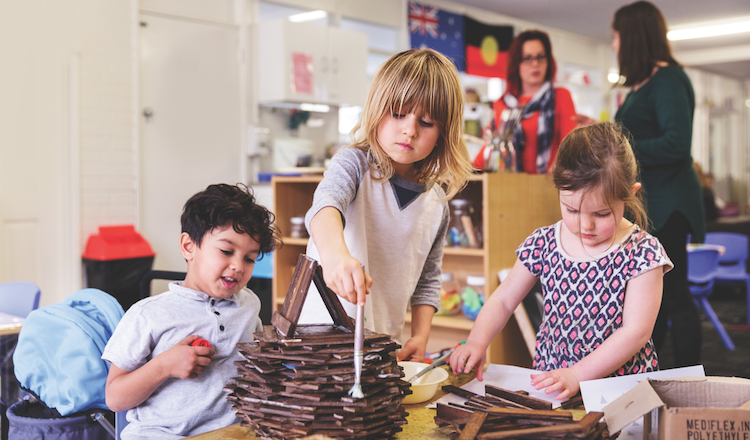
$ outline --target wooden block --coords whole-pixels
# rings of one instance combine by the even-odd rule
[[[582,396],[579,391],[579,393],[574,396],[566,401],[561,403],[561,407],[564,409],[569,409],[583,407],[583,403]]]
[[[492,415],[498,416],[531,419],[553,420],[568,421],[572,421],[573,418],[571,413],[567,411],[547,410],[527,410],[511,408],[490,408],[486,410]]]
[[[441,387],[443,391],[449,393],[453,394],[469,399],[473,397],[480,397],[479,395],[467,390],[458,387],[453,385],[445,385]]]
[[[271,321],[273,325],[281,334],[286,335],[292,334],[294,331],[295,325],[290,321],[278,312],[274,311]]]
[[[526,395],[521,395],[514,392],[490,385],[485,385],[485,393],[493,395],[509,401],[517,403],[525,407],[535,409],[548,410],[552,410],[552,404],[549,402]]]
[[[294,334],[298,320],[316,268],[318,267],[318,263],[314,260],[300,253],[294,272],[281,312],[275,312],[272,319],[272,322],[277,330],[282,334],[288,337]],[[278,315],[285,319],[276,318]]]
[[[459,440],[474,440],[478,432],[479,432],[487,417],[487,413],[480,411],[475,411],[472,415],[468,422],[464,427],[459,436]]]
[[[324,280],[322,269],[322,267],[318,266],[313,276],[313,280],[333,320],[335,326],[346,330],[352,333],[354,332],[354,322],[346,313],[336,294],[328,288]]]

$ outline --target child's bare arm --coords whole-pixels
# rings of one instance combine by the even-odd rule
[[[372,280],[368,274],[362,270],[361,264],[356,258],[352,257],[344,240],[341,214],[338,209],[331,207],[325,207],[314,216],[310,223],[311,235],[319,251],[325,282],[333,292],[355,304],[365,302],[365,297],[372,285]]]
[[[423,304],[412,307],[411,313],[412,317],[411,326],[411,337],[397,355],[398,361],[405,360],[419,362],[423,362],[425,357],[427,343],[431,327],[431,323],[435,310],[432,305]]]
[[[488,298],[482,307],[475,323],[465,344],[457,347],[450,358],[450,364],[455,375],[460,372],[468,373],[472,368],[476,367],[477,379],[481,381],[483,373],[483,365],[486,355],[487,348],[492,340],[504,327],[518,305],[533,286],[537,278],[532,275],[521,261],[517,259],[509,275]]]
[[[210,364],[215,351],[214,347],[191,347],[190,344],[199,337],[192,334],[170,349],[158,355],[139,368],[131,372],[121,369],[112,363],[107,379],[105,396],[107,405],[114,413],[134,408],[142,403],[166,380],[172,377],[183,379],[192,379],[203,373]]]
[[[580,381],[603,378],[615,371],[624,364],[646,344],[651,337],[652,332],[660,306],[663,286],[663,267],[658,267],[629,280],[626,288],[623,313],[623,325],[605,340],[598,348],[572,367],[552,371],[532,376],[532,383],[537,389],[546,388],[546,394],[561,391],[556,398],[560,400],[571,396],[578,392]]]

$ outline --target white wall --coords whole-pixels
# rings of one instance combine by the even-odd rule
[[[81,255],[85,238],[100,224],[137,222],[137,150],[134,111],[136,83],[134,49],[136,0],[72,0],[61,2],[48,0],[0,3],[0,51],[3,55],[3,67],[0,71],[1,109],[0,149],[3,179],[0,189],[0,209],[4,231],[1,247],[3,256],[0,281],[26,279],[41,285],[41,305],[58,302],[81,286]],[[17,224],[23,224],[26,213],[37,219],[29,223],[28,234],[15,251]]]
[[[4,55],[4,67],[0,72],[0,168],[0,247],[6,251],[0,257],[0,282],[26,278],[42,286],[42,305],[58,302],[81,286],[80,258],[86,238],[100,225],[130,223],[139,225],[139,123],[137,42],[139,7],[166,15],[179,15],[193,19],[239,25],[239,34],[245,30],[236,17],[252,16],[257,0],[74,0],[59,2],[51,0],[28,0],[0,3],[0,50]],[[723,153],[725,167],[716,172],[741,176],[733,188],[748,194],[748,110],[742,105],[750,90],[750,82],[734,84],[725,79],[698,79],[693,75],[700,104],[705,90],[715,90],[715,103],[728,96],[736,96],[737,116],[730,116],[733,126]],[[549,32],[559,61],[600,68],[604,76],[613,59],[607,45],[570,33],[471,8],[453,2],[436,0],[429,3],[491,23],[513,24],[519,29],[538,27]],[[408,44],[405,22],[406,0],[278,0],[284,4],[311,9],[321,8],[354,18],[402,28],[402,49]],[[248,86],[247,121],[258,123],[258,111]],[[28,237],[16,234],[15,225],[30,223]],[[263,203],[273,203],[266,188],[258,188]],[[697,156],[706,159],[705,146],[696,148]],[[251,48],[243,55],[252,58]],[[252,63],[246,75],[252,76]],[[704,132],[696,138],[708,138]]]

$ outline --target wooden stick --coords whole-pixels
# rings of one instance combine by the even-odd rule
[[[549,402],[529,396],[517,394],[511,391],[490,385],[485,385],[485,393],[505,399],[522,405],[529,408],[535,409],[548,410],[552,410],[552,404]]]
[[[459,440],[474,440],[478,432],[479,432],[487,417],[487,413],[480,411],[475,411],[472,415],[468,423],[464,427],[459,436]]]
[[[572,421],[573,417],[571,413],[567,411],[547,410],[527,410],[511,408],[488,408],[487,410],[490,415],[521,418],[532,419],[553,420],[568,421]]]

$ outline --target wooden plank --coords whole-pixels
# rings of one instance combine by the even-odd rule
[[[313,277],[313,281],[315,284],[332,318],[335,325],[350,332],[354,333],[354,322],[346,313],[336,294],[328,288],[324,280],[322,269],[319,265],[315,271]]]
[[[293,335],[312,280],[313,276],[318,265],[316,261],[303,254],[300,254],[285,300],[280,314],[287,320],[276,319],[283,326],[281,327],[274,323],[278,331],[287,336]],[[274,318],[277,316],[275,312]]]
[[[449,393],[453,394],[469,399],[473,397],[481,397],[479,395],[467,390],[458,387],[453,385],[445,385],[441,387],[443,391]]]
[[[546,410],[552,410],[552,403],[526,395],[521,395],[511,391],[490,385],[485,385],[485,393],[522,405],[528,408]]]
[[[511,408],[489,408],[487,410],[490,415],[506,417],[512,417],[530,419],[555,420],[568,421],[573,419],[572,413],[567,411],[549,410],[527,410]]]
[[[464,427],[459,436],[459,440],[474,440],[478,432],[479,432],[487,417],[487,413],[480,411],[475,411],[472,415],[468,422]]]

